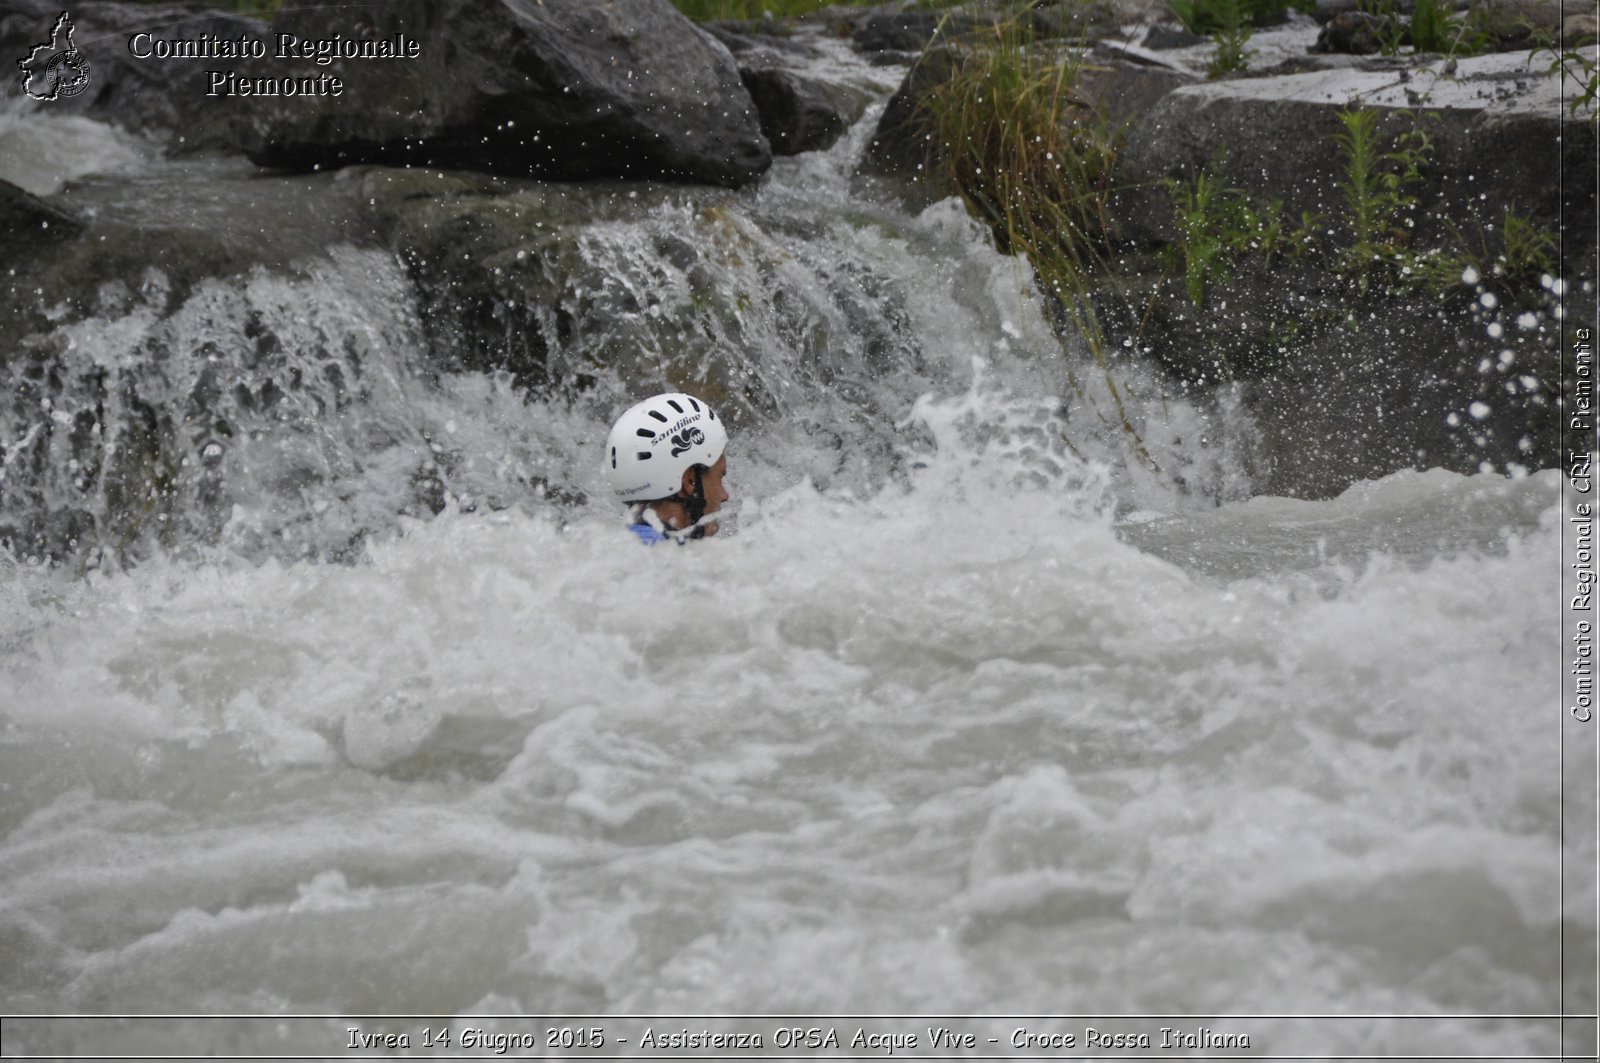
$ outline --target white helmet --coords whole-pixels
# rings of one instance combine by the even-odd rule
[[[677,495],[681,491],[683,472],[697,465],[712,466],[723,454],[727,441],[726,429],[708,405],[685,393],[664,393],[645,400],[624,411],[609,433],[603,470],[618,499],[625,502],[655,501]]]

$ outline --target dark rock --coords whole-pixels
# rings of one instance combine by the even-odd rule
[[[1359,55],[1374,55],[1381,51],[1386,39],[1396,36],[1399,28],[1394,19],[1362,11],[1346,11],[1335,15],[1326,23],[1312,48],[1316,53],[1337,53]]]
[[[38,245],[50,243],[76,236],[82,231],[82,223],[71,213],[0,179],[0,260],[12,263]]]
[[[1511,331],[1493,344],[1484,337],[1483,325],[1461,306],[1419,300],[1391,305],[1356,329],[1334,329],[1298,345],[1276,372],[1249,385],[1245,394],[1265,452],[1272,456],[1266,473],[1255,486],[1265,493],[1308,498],[1332,498],[1354,483],[1405,469],[1443,468],[1464,474],[1516,464],[1530,469],[1560,463],[1560,422],[1554,402],[1560,379],[1558,346],[1553,337]]]
[[[869,102],[868,94],[845,85],[833,84],[773,65],[741,66],[740,74],[760,115],[762,132],[776,155],[790,155],[831,147],[851,124],[861,116]]]
[[[1578,242],[1591,247],[1595,225],[1593,190],[1596,140],[1594,123],[1564,123],[1553,80],[1510,55],[1460,59],[1452,73],[1444,64],[1411,67],[1404,75],[1388,62],[1371,71],[1345,69],[1190,86],[1165,95],[1132,129],[1116,163],[1114,214],[1123,236],[1137,244],[1162,244],[1175,236],[1165,179],[1191,180],[1205,168],[1225,185],[1241,189],[1257,203],[1281,200],[1287,219],[1320,214],[1336,229],[1344,201],[1340,185],[1345,164],[1336,136],[1343,128],[1338,115],[1355,98],[1379,111],[1378,134],[1386,151],[1399,133],[1417,126],[1416,106],[1435,100],[1422,127],[1433,142],[1426,186],[1415,191],[1428,207],[1415,213],[1415,243],[1437,242],[1450,237],[1449,225],[1495,225],[1508,206],[1542,230],[1584,234]],[[1564,187],[1550,178],[1556,165],[1574,167]]]
[[[1160,50],[1190,47],[1204,43],[1206,38],[1188,31],[1179,26],[1157,24],[1149,28],[1142,42],[1144,47],[1154,50]]]
[[[922,52],[938,35],[947,38],[960,36],[983,23],[965,14],[930,11],[910,11],[901,13],[872,15],[852,37],[853,46],[861,52]]]
[[[1321,216],[1312,233],[1327,245],[1306,262],[1232,267],[1232,279],[1211,281],[1198,309],[1174,281],[1151,281],[1102,294],[1102,318],[1151,338],[1152,354],[1170,371],[1188,381],[1243,380],[1273,471],[1255,486],[1271,493],[1326,498],[1353,482],[1403,468],[1436,466],[1472,473],[1481,465],[1542,467],[1558,460],[1554,399],[1563,386],[1553,330],[1525,322],[1554,320],[1547,293],[1500,287],[1492,322],[1470,289],[1455,288],[1446,304],[1386,283],[1365,292],[1333,275],[1333,259],[1351,240],[1338,115],[1354,98],[1377,110],[1379,151],[1391,150],[1399,133],[1420,127],[1432,140],[1423,182],[1407,189],[1419,202],[1396,232],[1415,249],[1441,247],[1473,252],[1498,243],[1507,210],[1526,220],[1536,232],[1566,234],[1568,269],[1594,268],[1596,132],[1593,123],[1564,122],[1554,83],[1520,56],[1488,56],[1429,64],[1363,61],[1374,67],[1192,86],[1170,93],[1136,124],[1116,165],[1113,219],[1134,247],[1180,247],[1165,178],[1189,182],[1206,170],[1220,188],[1239,189],[1257,209],[1277,200],[1288,228],[1307,214]],[[1419,119],[1413,98],[1436,104]],[[1583,288],[1582,273],[1568,278],[1569,291]]]
[[[933,12],[913,12],[904,14],[874,16],[852,36],[852,43],[859,50],[865,52],[899,51],[906,52],[919,52],[930,41],[940,18]]]
[[[1113,31],[1121,24],[1110,3],[1103,0],[1066,0],[1066,2],[1037,7],[1032,14],[1032,27],[1036,37],[1045,38],[1091,39]]]
[[[438,165],[563,180],[614,176],[741,186],[765,172],[771,157],[754,109],[727,49],[687,21],[665,0],[487,0],[399,0],[371,7],[292,5],[279,10],[271,29],[312,40],[341,35],[389,40],[401,33],[421,44],[418,59],[349,59],[318,67],[302,61],[261,61],[248,73],[287,76],[328,74],[344,80],[341,96],[254,97],[227,100],[214,117],[258,164],[289,169],[329,168],[362,161]]]
[[[52,114],[81,115],[172,140],[181,134],[185,150],[225,147],[228,139],[204,121],[216,99],[206,99],[207,69],[218,64],[187,60],[137,59],[129,51],[130,36],[168,26],[172,34],[192,38],[207,34],[220,38],[261,40],[267,36],[264,22],[189,3],[161,4],[89,2],[70,8],[74,44],[91,63],[89,84],[81,93],[40,104],[23,99],[20,107],[48,107]],[[10,64],[47,38],[63,6],[55,0],[11,0],[0,14],[0,52]]]

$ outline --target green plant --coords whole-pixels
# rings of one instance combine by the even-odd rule
[[[1216,50],[1207,67],[1208,76],[1212,78],[1247,69],[1249,55],[1254,53],[1245,47],[1251,35],[1243,0],[1212,0],[1219,24],[1213,35]]]
[[[1547,50],[1553,57],[1546,73],[1561,77],[1563,95],[1575,88],[1568,103],[1569,114],[1576,115],[1583,111],[1588,113],[1592,119],[1600,120],[1600,66],[1597,62],[1593,45],[1574,47],[1558,51],[1553,47],[1533,50],[1529,58]]]
[[[1204,307],[1208,285],[1228,282],[1234,264],[1247,255],[1260,255],[1265,266],[1277,255],[1299,258],[1313,245],[1320,216],[1303,213],[1299,227],[1286,231],[1280,201],[1273,201],[1257,210],[1240,189],[1226,187],[1207,170],[1202,170],[1190,185],[1174,180],[1166,181],[1180,235],[1170,250],[1183,268],[1187,296],[1196,309]]]
[[[1392,150],[1379,149],[1376,112],[1365,107],[1339,112],[1342,129],[1335,136],[1345,160],[1345,180],[1340,186],[1348,208],[1351,240],[1337,262],[1338,272],[1353,280],[1364,295],[1380,273],[1391,277],[1404,269],[1412,222],[1410,216],[1417,199],[1406,190],[1422,181],[1422,171],[1431,153],[1431,142],[1425,132],[1415,127],[1399,135]]]
[[[1416,257],[1412,265],[1415,282],[1425,289],[1442,296],[1463,286],[1474,287],[1480,285],[1497,290],[1508,302],[1522,300],[1539,291],[1541,277],[1557,273],[1558,240],[1555,235],[1539,228],[1531,221],[1508,208],[1504,211],[1497,241],[1489,237],[1495,226],[1479,227],[1473,240],[1466,238],[1457,225],[1449,225],[1457,250],[1450,251],[1440,248]]]
[[[953,48],[925,56],[923,61],[950,64],[919,102],[918,114],[927,131],[925,168],[933,180],[959,196],[972,214],[987,225],[1002,253],[1025,255],[1031,265],[1035,284],[1061,309],[1060,323],[1077,329],[1104,375],[1120,426],[1132,437],[1139,458],[1153,465],[1127,415],[1106,356],[1104,339],[1089,294],[1091,276],[1104,272],[1109,226],[1108,204],[1115,139],[1100,111],[1076,102],[1074,88],[1082,68],[1078,55],[1034,41],[1026,11]]]
[[[1449,11],[1441,0],[1415,0],[1410,23],[1410,38],[1414,49],[1419,52],[1447,52],[1454,42],[1453,25],[1449,17]]]
[[[1268,25],[1280,20],[1289,9],[1311,12],[1315,9],[1315,0],[1169,0],[1168,7],[1190,33],[1210,35],[1223,28],[1231,16],[1226,8],[1232,3],[1237,5],[1239,17],[1247,24],[1257,27]]]

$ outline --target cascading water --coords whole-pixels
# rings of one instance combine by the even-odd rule
[[[1022,263],[998,255],[954,201],[910,215],[847,177],[871,118],[835,150],[782,161],[755,191],[604,188],[538,263],[560,297],[540,308],[554,384],[529,392],[508,372],[441,370],[401,262],[370,243],[277,233],[286,265],[175,283],[158,268],[62,327],[50,407],[9,404],[0,419],[13,484],[24,460],[41,470],[0,517],[15,526],[71,510],[76,543],[57,569],[19,548],[0,578],[0,1003],[7,1012],[584,1013],[1081,1013],[1446,1015],[1428,1024],[1275,1025],[1277,1052],[1551,1053],[1554,1026],[1476,1023],[1471,1016],[1559,1011],[1562,858],[1593,864],[1593,837],[1561,838],[1561,806],[1593,801],[1593,776],[1557,773],[1560,651],[1553,633],[1559,477],[1400,473],[1322,503],[1250,497],[1251,428],[1225,396],[1180,400],[1126,360],[1113,366],[1147,461],[1137,457],[1098,371],[1051,338]],[[667,386],[707,389],[734,423],[730,533],[692,548],[643,550],[619,526],[597,466],[608,418],[630,399]],[[242,226],[285,221],[284,206],[234,173],[208,173],[190,190]],[[167,464],[139,522],[112,519],[132,504],[108,470],[118,449]],[[136,183],[171,163],[127,163],[120,138],[99,209],[150,210]],[[359,207],[359,176],[325,179],[332,217]],[[1593,950],[1593,905],[1566,929],[1570,948]],[[33,437],[40,415],[82,432]]]

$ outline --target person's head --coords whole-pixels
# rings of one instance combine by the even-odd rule
[[[623,412],[607,437],[604,472],[619,501],[652,509],[668,528],[681,529],[697,524],[705,515],[717,512],[730,497],[725,487],[727,433],[722,422],[705,402],[683,393],[664,393],[645,400]],[[695,530],[708,535],[716,533],[717,525],[712,522]]]

